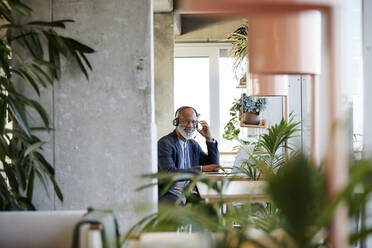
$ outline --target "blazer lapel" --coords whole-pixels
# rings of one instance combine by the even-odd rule
[[[178,140],[178,137],[176,133],[176,128],[171,134],[172,138],[173,136],[174,145],[175,143],[176,153],[176,166],[177,168],[181,168],[180,163],[180,159],[178,159],[181,155],[182,157],[182,149],[180,144]]]
[[[177,156],[175,157],[178,158],[182,156],[182,149],[180,144],[178,140],[178,139],[177,137],[176,144],[176,150]],[[176,162],[176,164],[177,168],[181,168],[180,163],[180,159],[177,159]]]

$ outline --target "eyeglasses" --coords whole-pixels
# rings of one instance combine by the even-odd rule
[[[193,127],[196,127],[198,123],[198,121],[196,120],[180,120],[181,125],[185,126],[189,126],[187,125],[192,124]]]

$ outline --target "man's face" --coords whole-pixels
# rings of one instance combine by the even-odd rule
[[[187,109],[183,109],[179,114],[179,127],[178,127],[181,134],[184,138],[189,139],[193,137],[194,135],[197,124],[197,119],[195,111],[191,108],[185,108]]]
[[[179,114],[179,122],[182,127],[189,128],[196,128],[197,124],[197,119],[195,111],[191,108],[185,108],[187,109],[183,109]]]

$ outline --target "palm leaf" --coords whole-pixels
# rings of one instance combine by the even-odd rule
[[[63,19],[65,20],[60,20],[49,22],[41,21],[37,21],[29,22],[28,25],[33,25],[47,27],[52,27],[61,28],[65,29],[66,28],[65,23],[71,22],[70,23],[74,22],[74,20],[68,19]]]

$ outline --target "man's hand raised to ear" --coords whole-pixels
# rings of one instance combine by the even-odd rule
[[[200,120],[199,123],[201,124],[202,128],[203,129],[197,129],[198,132],[204,137],[208,140],[212,140],[212,138],[209,128],[209,126],[206,121],[202,120]]]

